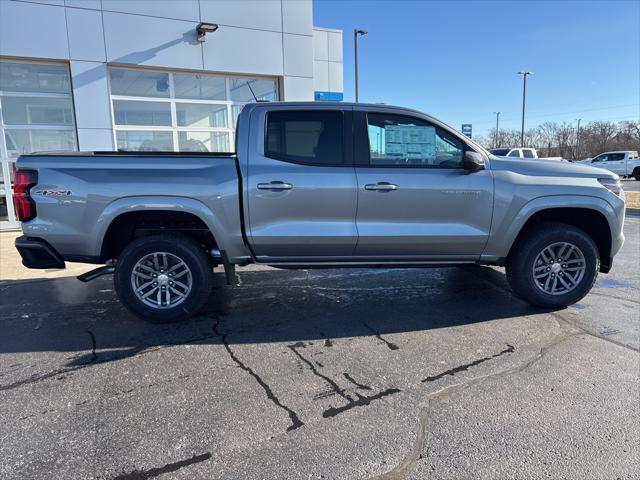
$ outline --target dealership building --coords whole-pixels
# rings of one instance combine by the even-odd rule
[[[0,154],[2,166],[0,184],[0,229],[17,227],[11,199],[11,180],[15,158],[20,154],[37,151],[116,150],[228,151],[233,149],[236,118],[244,103],[255,101],[342,100],[343,84],[342,31],[313,26],[312,0],[0,0]]]

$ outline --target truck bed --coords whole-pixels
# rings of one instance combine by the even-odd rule
[[[228,245],[220,246],[227,249],[229,255],[244,254],[244,243],[242,239],[240,185],[235,153],[167,152],[77,152],[67,154],[43,153],[20,156],[17,168],[39,170],[39,182],[31,190],[38,212],[37,218],[23,224],[24,234],[36,237],[46,235],[47,240],[65,259],[99,263],[104,260],[101,241],[109,225],[119,216],[140,210],[175,211],[191,213],[203,219],[211,230],[223,232]]]

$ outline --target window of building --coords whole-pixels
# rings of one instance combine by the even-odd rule
[[[13,162],[18,155],[39,151],[77,151],[77,145],[69,70],[67,65],[51,63],[40,63],[0,60],[0,222],[14,223],[15,219],[11,201],[11,187],[13,179]]]
[[[461,168],[464,152],[464,143],[447,132],[423,120],[407,116],[372,113],[367,115],[370,152],[370,164],[376,166],[416,166],[450,168]]]
[[[161,72],[135,69],[110,68],[109,72],[115,139],[118,150],[143,151],[225,152],[231,150],[235,140],[235,127],[238,115],[243,105],[256,100],[276,101],[278,97],[276,79],[268,78],[228,77],[210,74]]]
[[[326,165],[338,165],[343,163],[343,150],[342,146],[343,128],[343,117],[341,112],[335,111],[275,111],[269,113],[267,119],[267,135],[265,149],[265,155],[274,158],[299,163]]]

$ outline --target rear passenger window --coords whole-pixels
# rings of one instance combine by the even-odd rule
[[[342,145],[343,131],[343,117],[342,112],[336,111],[274,111],[267,114],[267,129],[265,147],[265,155],[272,158],[299,163],[323,165],[338,165],[343,163],[343,149]]]
[[[535,158],[531,149],[522,149],[524,158]]]
[[[608,161],[619,161],[624,160],[625,156],[625,154],[623,153],[612,153],[614,154],[609,154],[608,159]]]

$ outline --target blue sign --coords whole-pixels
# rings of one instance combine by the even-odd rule
[[[316,101],[343,101],[343,92],[333,92],[319,91],[315,91],[314,97]]]
[[[466,136],[468,137],[472,137],[472,124],[462,124],[461,128],[461,132]]]

